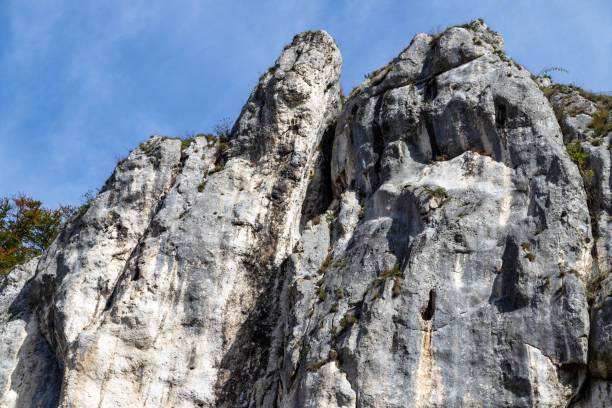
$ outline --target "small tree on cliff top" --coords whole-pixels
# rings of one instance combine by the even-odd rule
[[[0,197],[0,274],[7,274],[14,266],[24,262],[31,258],[40,254],[50,245],[59,232],[66,220],[76,213],[77,209],[71,206],[61,206],[57,209],[53,210],[43,207],[41,202],[26,196],[22,195],[12,198]]]

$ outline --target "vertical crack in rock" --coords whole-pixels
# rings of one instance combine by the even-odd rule
[[[436,293],[434,289],[430,289],[428,299],[426,307],[422,310],[421,314],[421,318],[425,321],[430,321],[433,317],[435,310],[435,301]]]
[[[313,161],[313,167],[309,172],[308,176],[310,180],[308,186],[302,205],[300,225],[300,232],[304,229],[305,224],[316,216],[320,215],[326,211],[333,200],[333,196],[331,174],[331,161],[333,141],[335,130],[335,126],[331,126],[326,129],[316,151]]]
[[[418,367],[416,373],[415,384],[415,392],[416,396],[414,406],[417,407],[427,407],[441,403],[442,389],[443,385],[439,370],[436,364],[432,342],[433,338],[432,319],[434,313],[435,301],[435,291],[432,289],[429,293],[428,301],[426,307],[422,310],[421,319],[422,341],[418,358]]]
[[[501,103],[496,103],[495,106],[495,119],[496,127],[501,129],[505,126],[507,118],[506,107]]]

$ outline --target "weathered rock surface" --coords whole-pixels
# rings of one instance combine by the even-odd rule
[[[323,31],[298,34],[256,86],[232,130],[229,144],[200,135],[190,142],[154,136],[123,160],[86,212],[71,222],[41,258],[18,268],[0,282],[0,382],[4,407],[159,407],[290,407],[607,406],[612,396],[612,304],[609,134],[594,144],[589,126],[601,107],[576,91],[563,92],[529,73],[504,54],[502,38],[479,20],[435,36],[420,34],[389,64],[370,75],[341,106],[339,81],[341,56],[332,38]],[[576,138],[589,160],[576,165],[564,145]]]
[[[21,266],[14,268],[8,276],[0,279],[0,357],[0,406],[5,408],[14,407],[50,407],[57,406],[61,382],[61,373],[53,351],[41,334],[37,317],[33,312],[30,300],[31,290],[31,279],[34,275],[39,260],[38,256]]]
[[[585,157],[578,164],[584,183],[588,201],[593,232],[596,240],[592,250],[594,261],[592,271],[587,287],[587,294],[590,302],[591,328],[589,343],[589,363],[590,375],[595,378],[589,386],[587,395],[592,395],[585,406],[607,406],[612,400],[611,385],[612,375],[612,211],[612,185],[611,174],[612,152],[610,148],[612,140],[612,133],[598,130],[593,124],[598,115],[605,117],[605,123],[612,123],[612,118],[609,112],[611,101],[574,87],[550,84],[546,84],[545,91],[548,95],[563,131],[565,141],[576,154],[584,153]]]
[[[580,408],[586,407],[591,408],[606,408],[610,406],[610,401],[612,401],[612,382],[594,379],[586,386],[585,391],[584,398],[574,405],[575,407]]]

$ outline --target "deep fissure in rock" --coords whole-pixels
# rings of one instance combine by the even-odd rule
[[[421,315],[422,319],[426,321],[430,321],[433,317],[435,310],[435,303],[436,293],[435,289],[431,289],[429,292],[427,306],[422,310]]]
[[[495,106],[495,118],[496,126],[497,128],[501,128],[505,125],[507,118],[507,111],[506,106],[500,103],[496,103]]]

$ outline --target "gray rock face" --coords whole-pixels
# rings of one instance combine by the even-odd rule
[[[39,260],[38,256],[21,266],[15,267],[7,277],[0,277],[0,357],[0,406],[5,408],[20,407],[50,407],[57,406],[61,382],[61,372],[53,352],[41,334],[37,317],[32,311],[30,299],[32,285],[30,280],[34,275]]]
[[[597,239],[593,248],[594,262],[587,290],[591,307],[591,328],[589,354],[589,369],[592,376],[602,379],[612,380],[612,212],[611,170],[612,154],[611,146],[612,134],[599,131],[592,125],[597,115],[607,115],[606,123],[612,122],[609,112],[610,101],[600,97],[570,86],[549,85],[545,89],[555,109],[556,115],[563,130],[566,143],[588,156],[579,165],[587,194],[593,231]],[[598,385],[590,387],[600,393],[611,388],[608,382],[606,387]],[[595,382],[595,384],[604,384],[604,382]]]
[[[13,407],[141,407],[299,407],[606,406],[611,397],[612,309],[610,266],[610,141],[592,145],[589,125],[600,106],[579,94],[551,92],[545,79],[535,78],[503,53],[503,39],[479,20],[435,36],[420,34],[392,62],[372,74],[340,105],[340,54],[332,38],[323,31],[298,34],[255,87],[232,130],[229,144],[200,136],[189,142],[154,136],[123,160],[85,214],[73,220],[40,259],[18,268],[0,283],[0,316],[13,316],[0,324],[2,404]],[[591,167],[576,166],[563,143],[579,139]],[[558,113],[583,111],[576,120]]]
[[[585,192],[578,172],[566,154],[560,131],[549,103],[527,72],[503,54],[501,43],[479,37],[483,25],[476,23],[474,29],[452,28],[436,39],[421,34],[388,66],[365,81],[343,109],[338,121],[331,168],[335,194],[353,197],[351,205],[362,218],[346,225],[345,244],[331,247],[332,266],[324,274],[318,290],[297,278],[291,283],[304,293],[317,290],[328,295],[313,304],[314,331],[303,330],[299,341],[310,344],[287,395],[292,403],[307,399],[311,391],[308,385],[323,373],[307,369],[308,364],[323,363],[342,367],[334,375],[348,380],[355,395],[355,406],[420,406],[501,406],[564,405],[577,393],[586,373],[589,321],[585,284],[590,275],[592,241]],[[299,315],[286,320],[303,321]]]
[[[594,379],[587,386],[585,390],[585,397],[573,406],[580,408],[586,407],[590,408],[606,408],[610,406],[610,401],[612,401],[612,384],[610,381],[606,381]]]

